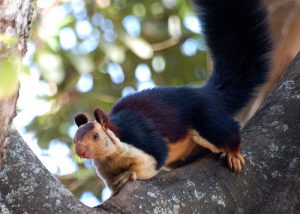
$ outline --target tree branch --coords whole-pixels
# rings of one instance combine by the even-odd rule
[[[26,144],[16,130],[11,130],[5,143],[6,151],[3,161],[2,167],[0,169],[0,184],[1,188],[0,197],[0,204],[5,204],[7,209],[15,213],[23,213],[25,210],[28,213],[49,213],[98,213],[90,208],[89,208],[82,204],[73,196],[71,192],[64,187],[42,164]]]
[[[132,213],[146,212],[151,213],[268,213],[293,213],[300,210],[300,141],[300,54],[298,54],[282,81],[269,97],[264,106],[246,126],[243,130],[243,140],[242,151],[245,155],[246,161],[246,167],[242,173],[238,175],[231,172],[225,165],[221,166],[220,161],[212,161],[211,155],[197,162],[162,175],[148,181],[133,182],[128,185],[115,197],[104,203],[102,207],[113,212]]]

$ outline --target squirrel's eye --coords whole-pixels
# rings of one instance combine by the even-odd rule
[[[93,135],[93,140],[96,141],[99,139],[99,134],[97,133]]]

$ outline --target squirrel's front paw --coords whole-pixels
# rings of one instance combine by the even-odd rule
[[[115,177],[113,181],[111,186],[113,191],[113,195],[116,195],[123,187],[128,181],[135,180],[137,179],[137,176],[135,172],[126,171],[126,172],[120,174]]]

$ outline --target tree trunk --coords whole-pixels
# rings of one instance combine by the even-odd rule
[[[0,41],[0,60],[6,59],[13,53],[17,52],[23,56],[26,52],[27,48],[26,44],[29,33],[29,26],[31,19],[32,9],[30,0],[0,0],[0,35],[4,35],[18,39],[18,44],[7,48],[5,44]],[[4,142],[9,129],[11,125],[12,120],[15,114],[15,109],[18,96],[18,90],[12,95],[5,99],[0,99],[0,166],[4,152]]]

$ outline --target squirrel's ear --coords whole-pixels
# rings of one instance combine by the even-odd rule
[[[97,122],[101,124],[103,127],[107,127],[108,123],[108,118],[106,114],[99,108],[96,108],[94,111],[94,116]]]
[[[81,125],[87,124],[86,123],[88,122],[88,118],[87,117],[84,113],[79,113],[81,114],[77,114],[75,117],[75,122],[79,128]]]

